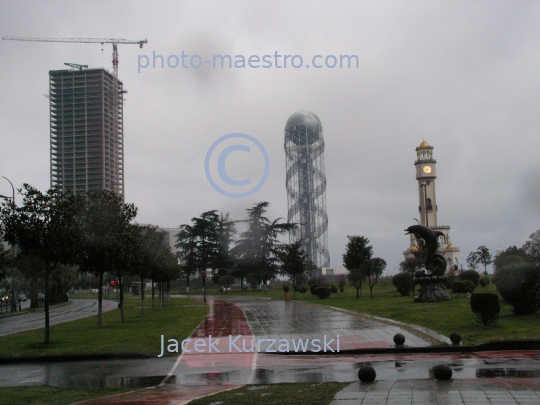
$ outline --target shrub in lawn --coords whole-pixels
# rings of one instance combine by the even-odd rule
[[[471,296],[471,308],[474,315],[475,320],[480,323],[486,326],[491,324],[496,321],[499,317],[500,311],[499,299],[497,294],[493,293],[473,293]]]
[[[284,285],[283,288],[283,289],[285,293],[289,292],[289,287],[288,285]]]
[[[540,306],[540,267],[528,262],[524,262],[509,265],[498,269],[493,277],[493,281],[503,299],[514,308],[512,310],[515,315],[522,315],[535,314]]]
[[[462,281],[461,280],[454,282],[452,289],[453,293],[471,293],[474,291],[475,287],[474,283],[472,281],[468,280]]]
[[[297,291],[301,293],[306,293],[308,289],[308,287],[306,286],[300,286]]]
[[[316,292],[316,290],[320,287],[316,284],[311,284],[309,287],[310,291],[312,295],[317,295]]]
[[[334,294],[338,292],[338,287],[334,284],[333,283],[330,287],[330,291],[333,295]]]
[[[347,284],[347,276],[343,274],[342,274],[338,276],[338,285],[340,292],[344,292],[345,285]]]
[[[459,276],[459,279],[462,281],[471,280],[469,281],[473,282],[475,288],[479,285],[480,275],[477,271],[473,270],[465,270],[467,271],[463,271]]]
[[[413,286],[413,282],[412,278],[408,272],[402,272],[397,274],[392,278],[392,282],[396,288],[399,293],[403,296],[408,296]]]
[[[322,299],[330,297],[331,291],[330,292],[330,287],[324,286],[316,288],[315,296],[316,295],[320,298],[318,299]]]
[[[490,281],[489,282],[489,278],[484,278],[486,277],[482,278],[481,278],[479,282],[480,286],[484,288],[488,286],[486,285],[489,285]]]

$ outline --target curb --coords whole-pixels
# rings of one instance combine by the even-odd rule
[[[83,361],[106,360],[144,359],[154,358],[157,356],[140,353],[114,353],[112,354],[94,354],[72,355],[33,356],[29,357],[0,357],[0,365],[7,364],[17,364],[40,363],[69,362]]]
[[[527,351],[540,350],[540,339],[529,339],[525,340],[496,340],[485,343],[474,345],[446,346],[414,347],[375,348],[357,349],[347,349],[336,352],[313,352],[309,351],[303,352],[277,352],[272,354],[281,355],[311,355],[326,356],[331,355],[335,356],[344,355],[373,354],[418,354],[441,353],[464,353],[481,352],[504,351]]]

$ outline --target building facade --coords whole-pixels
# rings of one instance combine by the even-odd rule
[[[302,241],[303,248],[309,259],[319,268],[330,266],[327,236],[328,224],[328,218],[326,210],[326,181],[324,165],[324,142],[322,124],[316,114],[302,110],[291,115],[286,123],[284,145],[286,157],[286,185],[288,200],[288,223],[298,223],[298,229],[290,235],[291,242],[298,240]]]
[[[439,225],[437,216],[438,210],[436,196],[435,182],[436,178],[436,161],[433,157],[433,146],[429,145],[425,140],[416,148],[417,160],[414,162],[418,187],[420,224],[443,233],[439,238],[439,253],[443,255],[447,261],[447,270],[455,265],[459,265],[459,249],[451,243],[450,234],[450,226],[446,225]],[[414,250],[418,249],[418,245],[414,234],[410,234],[410,246],[404,253],[405,258],[412,257]]]
[[[83,195],[88,191],[111,190],[124,196],[124,159],[123,136],[123,83],[104,69],[81,69],[79,70],[58,70],[49,72],[50,130],[51,187],[71,192],[77,195]]]

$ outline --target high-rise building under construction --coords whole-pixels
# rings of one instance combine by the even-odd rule
[[[298,239],[302,241],[303,248],[309,259],[318,267],[328,267],[330,263],[327,238],[328,220],[326,209],[326,182],[323,153],[325,148],[323,134],[322,125],[316,114],[302,110],[291,115],[287,121],[285,128],[285,140],[284,145],[286,156],[286,186],[288,198],[288,222],[298,224],[297,230],[290,235],[292,240]]]
[[[51,187],[71,192],[77,195],[84,195],[87,191],[112,190],[124,195],[123,115],[123,83],[105,69],[81,69],[73,70],[57,70],[49,72],[50,82],[50,147],[51,169]]]

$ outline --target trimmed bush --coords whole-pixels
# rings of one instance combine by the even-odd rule
[[[399,293],[403,296],[408,296],[411,291],[413,286],[413,282],[412,278],[408,272],[402,272],[397,274],[392,278],[392,282],[396,288]]]
[[[488,286],[490,283],[489,278],[484,278],[486,277],[482,278],[481,278],[479,282],[480,286],[484,288]]]
[[[480,275],[477,271],[473,270],[465,270],[467,271],[463,271],[459,276],[459,279],[462,281],[470,280],[469,281],[473,282],[475,288],[479,285]]]
[[[331,291],[330,292],[330,287],[324,286],[322,287],[320,287],[316,288],[315,295],[316,295],[320,298],[318,299],[322,299],[330,297]]]
[[[497,294],[493,293],[473,293],[471,296],[471,308],[474,315],[475,320],[479,323],[485,326],[489,325],[496,321],[499,317],[500,311],[499,299]]]
[[[452,289],[453,294],[454,293],[471,293],[474,291],[475,287],[474,283],[472,281],[468,280],[463,281],[459,280],[459,281],[454,282]]]
[[[306,293],[308,289],[308,287],[306,286],[301,286],[297,291],[301,293]]]
[[[286,285],[282,287],[284,288],[283,289],[285,293],[289,292],[289,287],[290,286]]]
[[[524,262],[509,265],[499,269],[494,274],[493,281],[502,298],[513,307],[512,310],[515,315],[524,315],[535,314],[540,307],[540,267],[536,266],[532,263]]]
[[[334,284],[333,283],[330,287],[330,291],[333,295],[334,294],[338,292],[338,287]]]
[[[317,295],[316,292],[316,290],[320,287],[316,284],[311,284],[309,287],[310,291],[312,295]]]

